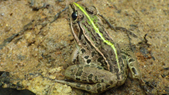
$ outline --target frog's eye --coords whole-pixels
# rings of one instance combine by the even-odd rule
[[[75,20],[76,20],[78,15],[76,11],[72,13],[72,19]]]
[[[86,11],[90,14],[96,15],[97,13],[97,11],[96,7],[92,6],[90,6],[86,8]]]

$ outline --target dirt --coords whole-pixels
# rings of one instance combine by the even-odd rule
[[[57,83],[47,78],[64,80],[63,72],[68,65],[68,60],[72,51],[75,46],[70,30],[69,26],[68,13],[67,9],[60,14],[59,12],[69,5],[73,1],[65,0],[36,0],[4,0],[0,2],[0,70],[0,85],[4,88],[14,88],[20,90],[27,89],[38,95],[74,95],[77,93],[83,93],[90,94],[85,92],[73,89],[69,86],[63,84]],[[77,3],[83,4],[94,5],[104,17],[108,19],[113,26],[118,27],[124,27],[133,33],[138,37],[133,37],[131,34],[131,42],[134,48],[135,54],[137,59],[139,63],[139,67],[142,74],[142,78],[147,84],[151,86],[152,91],[155,95],[155,89],[159,95],[164,94],[169,94],[169,57],[169,21],[169,1],[167,0],[106,0],[84,0]],[[144,90],[139,86],[139,82],[128,77],[125,84],[117,88],[113,88],[101,94],[104,95],[140,95],[144,94]],[[111,35],[115,42],[120,42],[124,33],[122,32],[115,33],[108,29],[108,31]]]

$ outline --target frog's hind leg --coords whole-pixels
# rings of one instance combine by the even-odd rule
[[[125,81],[127,76],[126,76],[121,73],[120,75],[117,71],[117,73],[113,73],[109,71],[103,69],[103,67],[95,65],[88,65],[81,64],[77,65],[73,65],[68,67],[65,72],[65,76],[67,79],[75,81],[76,82],[71,82],[60,80],[55,80],[56,82],[63,83],[75,88],[87,91],[93,93],[103,92],[104,91],[110,88],[115,87],[122,85]]]
[[[107,87],[106,83],[100,83],[92,84],[88,84],[73,82],[69,82],[62,80],[54,80],[57,82],[61,83],[66,84],[72,87],[83,90],[93,93],[97,93],[102,92],[106,90],[107,90],[108,85]]]

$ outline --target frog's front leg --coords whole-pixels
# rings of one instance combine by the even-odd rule
[[[122,74],[112,73],[106,70],[105,70],[100,66],[92,65],[88,65],[80,64],[78,65],[73,65],[67,68],[65,72],[65,77],[70,80],[74,80],[76,82],[69,82],[61,80],[55,80],[55,81],[66,84],[70,86],[78,89],[85,90],[92,93],[97,93],[102,92],[108,89],[117,86],[115,87],[122,85],[125,81],[127,76],[126,76]]]
[[[70,57],[68,62],[71,64],[76,64],[78,53],[79,55],[79,47],[77,45],[73,50],[73,51]]]

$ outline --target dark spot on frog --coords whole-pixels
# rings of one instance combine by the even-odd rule
[[[95,81],[98,81],[98,79],[96,75],[95,77]]]
[[[91,89],[90,85],[88,85],[86,86],[87,90],[90,90]]]
[[[103,57],[100,57],[100,59],[99,57],[97,61],[101,63],[103,59]]]
[[[84,53],[85,51],[85,49],[81,49],[81,52]]]
[[[90,57],[88,56],[83,57],[86,59],[87,59]]]
[[[129,63],[135,61],[134,59],[129,59]]]
[[[83,42],[83,45],[86,45],[86,42]]]
[[[91,82],[93,82],[92,78],[93,76],[93,74],[91,74],[88,76],[88,80]]]
[[[77,77],[82,75],[83,71],[83,67],[79,67],[79,68],[76,74]]]
[[[118,68],[113,69],[116,70],[114,71],[118,73],[119,71],[119,69]]]
[[[88,59],[87,61],[88,65],[91,61],[91,59]]]
[[[120,80],[120,74],[117,73],[116,75],[118,80]]]
[[[80,78],[76,77],[76,80],[80,81]]]
[[[122,55],[122,59],[126,59],[126,56],[124,55]]]
[[[104,79],[101,79],[101,82],[104,82]]]
[[[106,85],[106,88],[110,87],[112,85]]]
[[[80,87],[81,85],[82,84],[78,83],[77,82],[76,87]]]
[[[96,67],[99,69],[103,69],[103,67],[99,66]]]
[[[92,57],[97,53],[93,52],[92,52]]]
[[[73,69],[69,70],[72,72],[75,70]]]
[[[103,62],[105,62],[103,58],[104,57],[100,57],[100,59],[99,57],[97,61],[101,63],[102,65],[106,63]]]
[[[113,81],[110,81],[110,84],[113,84]]]
[[[76,61],[76,59],[73,59],[73,63],[77,62]]]
[[[97,91],[100,92],[101,92],[101,84],[99,82],[97,85]]]

